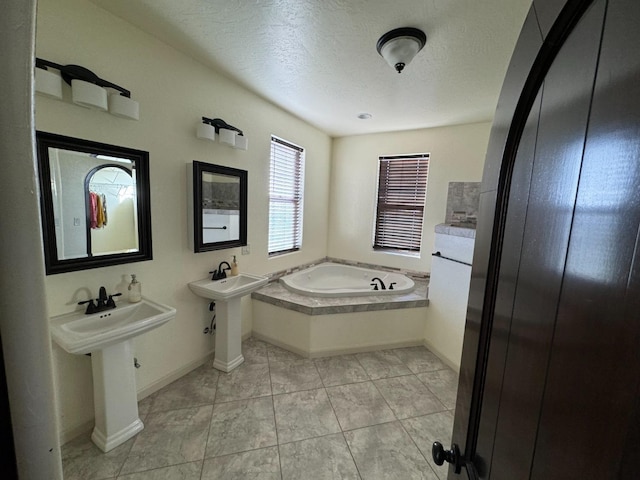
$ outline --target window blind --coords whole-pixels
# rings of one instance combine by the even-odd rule
[[[379,174],[374,249],[398,250],[416,252],[420,252],[427,183],[429,154],[379,157]]]
[[[269,228],[268,251],[270,256],[301,249],[302,239],[304,149],[276,137],[272,136],[271,141],[269,195]]]

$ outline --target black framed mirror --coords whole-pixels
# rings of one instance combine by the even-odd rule
[[[149,152],[38,131],[36,137],[39,171],[41,210],[46,274],[54,274],[141,261],[152,260],[152,252],[149,173]]]
[[[192,175],[191,179],[193,195],[191,201],[193,213],[193,228],[192,233],[195,253],[204,252],[247,245],[247,171],[238,169],[194,161],[192,165]]]

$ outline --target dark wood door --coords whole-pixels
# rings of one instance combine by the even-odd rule
[[[640,3],[636,0],[569,1],[544,39],[518,100],[503,152],[494,208],[481,214],[481,221],[492,215],[491,241],[482,242],[474,259],[475,298],[483,298],[478,314],[470,303],[453,442],[460,444],[468,478],[561,480],[589,478],[616,479],[636,478],[640,452],[640,256],[640,52]],[[528,20],[537,22],[535,3]],[[475,264],[486,256],[487,268]]]

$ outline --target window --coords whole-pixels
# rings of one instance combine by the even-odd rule
[[[379,157],[379,172],[374,249],[378,249],[413,252],[420,252],[428,171],[429,154],[408,155]]]
[[[301,249],[302,239],[303,193],[304,159],[304,149],[276,137],[272,136],[271,141],[270,170],[269,197],[269,229],[268,250],[269,256],[277,255]]]

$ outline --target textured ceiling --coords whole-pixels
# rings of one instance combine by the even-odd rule
[[[333,136],[413,129],[490,120],[493,116],[504,75],[531,0],[143,0],[90,0],[96,4],[218,71]],[[376,41],[386,31],[403,26],[419,27],[427,34],[427,44],[402,74],[397,74],[376,52]],[[363,112],[371,113],[372,119],[362,121],[356,117]]]

